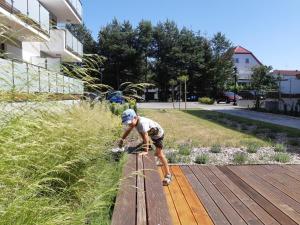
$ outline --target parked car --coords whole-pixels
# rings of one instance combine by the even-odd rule
[[[107,100],[112,103],[117,103],[121,104],[125,103],[125,99],[123,95],[122,91],[111,91],[113,92],[109,92],[107,96]]]
[[[238,93],[240,97],[241,96],[244,99],[251,100],[255,100],[257,95],[260,99],[264,100],[262,99],[265,99],[265,93],[256,91],[257,90],[244,90],[242,91],[241,91]]]
[[[219,104],[221,102],[226,102],[228,104],[235,101],[235,100],[237,101],[242,99],[242,97],[236,94],[233,93],[235,92],[225,92],[223,93],[219,96],[217,98],[217,103]]]

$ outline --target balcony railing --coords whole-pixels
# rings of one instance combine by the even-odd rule
[[[65,76],[60,73],[48,70],[44,68],[27,63],[22,62],[14,60],[0,58],[0,91],[11,91],[33,93],[53,93],[76,94],[83,94],[83,83],[81,80]]]
[[[11,7],[11,13],[18,15],[20,18],[34,27],[35,27],[36,24],[40,30],[44,32],[48,34],[49,34],[50,30],[50,19],[49,12],[40,4],[38,0],[5,0]]]
[[[82,4],[80,0],[67,0],[71,6],[75,11],[80,18],[81,20],[82,18]]]
[[[76,54],[76,55],[83,56],[83,46],[81,42],[79,42],[77,38],[73,36],[73,35],[70,31],[66,29],[65,32],[66,30],[66,48]]]

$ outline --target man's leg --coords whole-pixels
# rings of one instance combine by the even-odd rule
[[[165,176],[167,175],[171,175],[170,169],[166,158],[161,147],[156,147],[156,151],[155,154],[159,159],[162,162],[164,169],[165,174],[166,172]]]

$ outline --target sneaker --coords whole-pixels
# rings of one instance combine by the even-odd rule
[[[167,174],[163,180],[163,186],[167,186],[171,183],[173,176],[170,174],[168,174],[168,176]]]

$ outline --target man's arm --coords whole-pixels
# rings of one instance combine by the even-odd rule
[[[130,133],[134,128],[134,126],[132,127],[128,127],[130,128],[126,130],[122,136],[120,141],[119,142],[119,147],[122,147],[124,143],[124,141]]]
[[[143,133],[141,133],[141,136],[143,140],[143,144],[144,152],[147,153],[148,153],[149,149],[149,137],[147,132]]]

